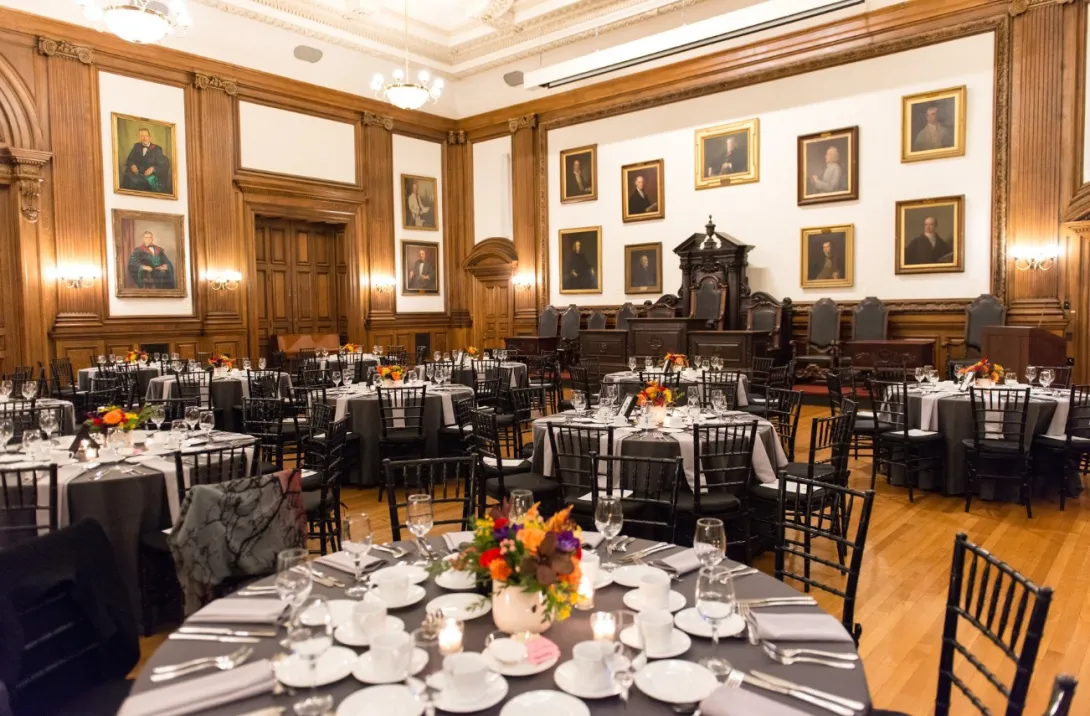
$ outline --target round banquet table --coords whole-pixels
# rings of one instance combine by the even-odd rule
[[[871,700],[862,661],[854,671],[809,664],[779,665],[741,637],[721,639],[719,653],[736,668],[746,670],[757,669],[788,680],[868,704],[868,709],[857,716],[866,716]],[[560,665],[571,658],[573,644],[592,638],[589,613],[625,609],[622,598],[627,589],[615,583],[596,591],[594,611],[574,611],[570,619],[554,625],[544,634],[561,648]],[[167,640],[145,663],[132,687],[132,694],[185,681],[181,678],[160,685],[149,682],[153,667],[208,656],[225,655],[237,649],[239,644],[199,641]],[[649,699],[633,685],[627,710],[618,697],[586,701],[595,715],[672,715],[671,705]],[[739,599],[780,596],[800,596],[800,592],[768,575],[759,573],[735,579],[736,594]],[[284,707],[287,714],[299,696],[263,694],[200,712],[206,716],[235,716],[268,707]],[[474,713],[484,716],[497,716],[505,704],[518,694],[539,689],[557,690],[554,680],[555,667],[528,677],[505,677],[510,688],[507,697],[496,706]],[[428,602],[448,592],[429,579],[423,584],[428,595],[411,607],[389,611],[404,621],[407,632],[420,626]],[[464,648],[468,651],[482,651],[486,636],[496,629],[490,613],[465,622]],[[317,690],[334,696],[335,707],[351,694],[367,686],[352,676]],[[711,640],[693,636],[691,649],[675,658],[694,661],[712,654]],[[279,638],[261,638],[250,661],[269,658],[283,652]],[[827,716],[828,712],[786,696],[760,691],[765,696],[804,713]],[[692,606],[698,571],[692,571],[671,587],[685,596],[687,608]],[[854,653],[852,643],[794,642],[790,645]],[[761,613],[823,613],[816,605],[761,609]],[[344,599],[343,589],[324,587],[315,582],[313,594],[332,599]],[[352,576],[316,562],[317,570],[349,584]],[[628,549],[629,553],[653,543],[638,539]],[[443,540],[433,537],[429,542],[444,551]],[[680,548],[655,555],[660,558],[684,550]],[[244,625],[215,624],[220,627],[248,628]],[[272,577],[259,584],[273,584]],[[268,628],[250,624],[251,628]]]
[[[602,377],[603,384],[619,384],[621,391],[620,399],[627,395],[639,393],[643,386],[640,382],[638,372],[623,371],[606,374]],[[677,401],[677,405],[686,405],[689,393],[700,396],[703,389],[702,372],[686,370],[682,375],[680,381],[680,389],[684,393]],[[741,375],[737,386],[736,407],[746,407],[749,403],[747,397],[747,390],[748,380],[745,375]]]
[[[379,360],[367,354],[363,354],[357,361],[360,365],[361,378],[365,379],[368,377],[370,368],[377,368],[379,364]],[[327,358],[321,359],[319,363],[322,369],[337,370],[341,370],[341,361],[339,355],[331,355]]]
[[[236,432],[242,429],[241,414],[237,414],[236,407],[241,406],[243,397],[249,397],[249,385],[245,372],[233,371],[226,377],[213,376],[209,384],[209,391],[212,407],[222,412],[222,425],[216,426],[228,432]],[[146,399],[155,400],[181,396],[174,391],[178,381],[174,375],[155,377],[148,384]],[[290,375],[286,373],[280,373],[280,395],[285,398],[291,395],[292,387]]]
[[[507,361],[499,364],[501,368],[511,370],[510,388],[525,387],[528,383],[528,373],[527,366],[523,363]],[[473,387],[475,368],[468,366],[458,366],[452,371],[451,382],[457,384]],[[421,364],[414,368],[418,378],[424,380],[426,365]]]
[[[150,381],[162,374],[159,365],[148,365],[137,368],[137,384],[140,391],[146,392]],[[92,382],[99,372],[98,368],[92,367],[79,370],[77,375],[78,389],[82,391],[88,391],[92,389]]]

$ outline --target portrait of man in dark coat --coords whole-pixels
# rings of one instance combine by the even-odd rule
[[[561,293],[593,293],[601,291],[600,257],[600,229],[595,228],[561,232]]]
[[[120,187],[125,190],[165,195],[174,195],[171,160],[162,147],[152,141],[151,132],[148,128],[141,127],[137,132],[138,141],[132,145],[131,149],[120,167]]]
[[[177,288],[174,267],[166,253],[162,248],[155,244],[154,234],[151,230],[143,232],[142,244],[136,247],[130,255],[128,263],[128,274],[133,286],[142,289],[173,289]]]

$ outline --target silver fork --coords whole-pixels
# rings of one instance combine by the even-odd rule
[[[763,645],[774,650],[778,653],[787,658],[805,657],[806,656],[833,659],[841,660],[849,662],[855,662],[859,661],[859,656],[855,654],[835,652],[804,648],[785,648],[768,641],[762,641]]]
[[[153,673],[160,673],[169,672],[192,667],[202,664],[214,662],[218,657],[211,656],[195,658],[191,660],[174,664],[161,665],[153,668]],[[232,657],[236,657],[241,655],[252,647],[244,646],[226,656]]]
[[[203,663],[186,668],[167,672],[155,673],[150,677],[151,681],[156,683],[195,673],[204,670],[213,668],[223,671],[228,671],[245,662],[253,652],[252,647],[246,647],[244,652],[218,657],[212,661]]]
[[[776,649],[774,645],[768,642],[762,642],[763,651],[774,661],[783,665],[792,665],[796,663],[811,663],[836,668],[850,670],[854,670],[856,666],[855,662],[836,659],[826,659],[814,657],[802,656],[787,656],[782,654]]]
[[[408,554],[407,550],[399,546],[393,545],[374,545],[373,548],[386,553],[396,559],[400,559],[404,557]]]

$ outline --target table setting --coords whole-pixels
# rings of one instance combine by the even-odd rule
[[[679,373],[680,386],[686,394],[678,404],[684,403],[689,392],[698,397],[702,396],[704,377],[704,371],[720,372],[724,370],[722,359],[717,357],[695,357],[691,364],[685,356],[672,354],[661,365],[650,358],[644,358],[642,367],[636,357],[629,357],[628,362],[629,370],[605,374],[602,378],[603,384],[620,384],[626,394],[638,393],[644,386],[640,385],[640,372],[664,375],[669,361],[671,371]],[[748,377],[740,373],[739,378],[735,405],[740,408],[748,405]]]
[[[276,575],[203,607],[166,641],[143,668],[119,716],[180,716],[197,712],[214,716],[269,716],[292,713],[308,716],[417,716],[439,712],[514,716],[529,707],[551,714],[701,714],[715,716],[821,714],[866,715],[870,701],[866,679],[853,642],[836,618],[821,611],[814,599],[760,572],[725,558],[726,533],[718,519],[697,527],[693,548],[619,535],[624,516],[596,519],[597,532],[583,532],[569,520],[567,509],[546,519],[532,506],[512,501],[476,521],[473,530],[430,536],[427,509],[408,515],[416,542],[374,543],[367,515],[346,515],[342,541],[345,551],[310,560],[302,549],[280,553]],[[443,585],[441,578],[452,573],[465,579]]]
[[[467,359],[457,351],[453,354],[436,352],[433,357],[435,363],[449,363],[441,373],[447,382],[464,385],[472,387],[475,374],[479,374],[484,368],[479,359]],[[506,354],[502,358],[496,357],[499,361],[499,368],[511,370],[510,388],[525,387],[528,383],[528,369],[524,363],[506,360]],[[419,364],[413,369],[418,379],[423,380],[430,377],[429,372],[436,369],[428,364]],[[504,351],[495,351],[493,355],[507,353]]]

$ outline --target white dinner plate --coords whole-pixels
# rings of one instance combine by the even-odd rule
[[[644,603],[643,595],[638,588],[625,593],[623,597],[623,603],[632,610],[639,612],[649,608]],[[671,590],[668,595],[667,605],[666,609],[671,612],[676,612],[684,607],[686,603],[686,598],[679,592]],[[653,608],[656,609],[661,609],[660,605]]]
[[[444,688],[436,695],[435,704],[440,710],[452,713],[473,713],[487,709],[500,703],[507,695],[509,689],[507,681],[502,675],[494,673],[487,674],[484,688],[477,692],[475,699],[454,699],[449,691]],[[442,674],[436,674],[436,682],[445,681]]]
[[[616,569],[612,570],[612,578],[615,583],[630,588],[635,588],[639,587],[643,576],[654,572],[658,572],[666,575],[665,571],[651,566],[638,564],[631,564],[622,566]]]
[[[426,612],[440,611],[447,617],[462,620],[470,620],[488,614],[491,610],[491,600],[478,594],[460,593],[451,593],[433,599],[426,606]]]
[[[677,628],[691,635],[706,638],[711,638],[711,627],[700,615],[698,610],[694,607],[679,611],[675,616],[674,622]],[[737,614],[733,614],[719,626],[719,638],[730,637],[741,633],[745,627],[745,620]]]
[[[400,601],[396,602],[386,600],[379,597],[377,590],[369,590],[365,597],[365,601],[380,602],[386,605],[388,609],[398,609],[410,606],[419,602],[426,596],[426,589],[419,585],[409,585],[406,597]]]
[[[324,686],[337,682],[351,674],[358,657],[354,651],[345,647],[333,646],[319,657],[313,673],[313,685]],[[286,686],[293,688],[309,688],[312,684],[312,675],[309,665],[294,654],[274,663],[274,670],[277,679]]]
[[[529,714],[547,714],[551,716],[590,716],[590,710],[582,701],[563,692],[552,690],[536,690],[522,693],[507,702],[501,711],[499,716],[525,716]]]
[[[646,695],[657,700],[674,704],[684,704],[700,702],[706,698],[720,685],[714,674],[705,667],[695,662],[670,659],[650,663],[635,673],[635,685]]]
[[[394,713],[400,716],[421,716],[424,706],[404,684],[391,684],[361,689],[345,698],[336,710],[336,716],[389,716]]]
[[[403,563],[399,563],[392,566],[382,568],[375,571],[371,574],[372,580],[379,575],[390,573],[404,575],[408,577],[410,584],[420,584],[427,580],[428,576],[427,570],[420,566]]]
[[[353,622],[350,621],[337,627],[334,632],[334,638],[338,641],[348,646],[359,647],[369,646],[369,640],[366,635],[357,631]],[[385,629],[392,631],[404,631],[405,627],[404,622],[400,619],[394,616],[388,615],[386,620]]]
[[[614,581],[614,577],[610,572],[600,569],[597,574],[594,586],[595,590],[601,589],[612,584]]]
[[[676,628],[672,630],[670,643],[665,649],[645,652],[646,656],[653,659],[662,659],[676,657],[688,651],[692,643],[690,637],[682,631]],[[621,630],[620,639],[622,643],[634,649],[643,650],[642,640],[636,626],[632,626]]]
[[[561,690],[581,699],[600,699],[619,695],[619,687],[611,681],[608,686],[598,689],[591,689],[581,677],[578,667],[572,659],[560,665],[554,672],[554,681]]]
[[[527,658],[516,663],[502,662],[497,659],[487,649],[482,653],[490,670],[505,676],[520,677],[533,675],[544,672],[556,665],[559,660],[559,653],[550,660],[534,665]]]
[[[353,611],[358,602],[354,600],[331,600],[324,602],[331,616],[334,628],[351,624]],[[309,616],[309,610],[304,610],[299,617],[301,622],[307,626],[316,626],[317,622]]]
[[[442,588],[454,591],[464,591],[476,588],[476,577],[472,572],[452,570],[447,570],[436,576],[435,583]]]
[[[361,682],[372,684],[384,684],[404,681],[405,676],[394,676],[390,677],[381,675],[375,673],[374,654],[371,650],[359,657],[352,669],[352,675]],[[409,675],[413,677],[426,667],[429,659],[428,654],[425,650],[416,647],[413,651],[410,663]]]

